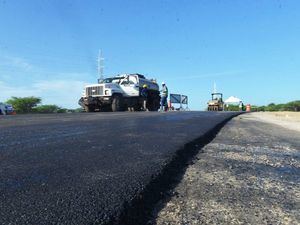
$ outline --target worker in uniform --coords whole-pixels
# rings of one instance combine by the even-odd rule
[[[165,111],[165,109],[167,101],[168,93],[168,89],[165,83],[166,82],[162,82],[161,97],[161,106],[160,111]]]
[[[243,111],[243,108],[244,106],[242,101],[240,101],[239,104],[239,110],[242,111]]]
[[[149,95],[148,90],[148,86],[145,84],[144,84],[142,89],[141,91],[141,95],[143,98],[143,109],[144,111],[148,111],[147,107],[148,93]]]

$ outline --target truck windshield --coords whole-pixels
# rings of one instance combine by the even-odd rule
[[[120,81],[123,77],[115,77],[111,78],[107,78],[99,82],[102,83],[119,83]]]

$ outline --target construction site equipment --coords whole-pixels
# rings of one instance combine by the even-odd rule
[[[223,111],[224,108],[223,95],[222,93],[212,93],[211,96],[212,94],[212,98],[208,103],[207,102],[208,106],[207,110],[210,111]]]
[[[248,104],[246,106],[246,111],[249,112],[251,111],[251,106],[252,105]]]
[[[127,109],[138,111],[142,109],[144,99],[141,95],[141,90],[143,85],[147,85],[148,89],[147,108],[150,111],[157,111],[160,106],[160,96],[159,87],[157,83],[153,80],[146,79],[144,75],[138,74],[124,74],[113,77],[107,78],[103,80],[99,80],[99,84],[87,85],[84,90],[83,94],[79,101],[79,105],[83,107],[86,112],[103,111],[123,111]]]
[[[170,94],[170,98],[169,107],[171,109],[182,111],[187,110],[189,110],[188,105],[188,96],[179,94]],[[172,105],[172,104],[176,104],[180,107],[175,109]],[[184,109],[183,105],[187,106]]]

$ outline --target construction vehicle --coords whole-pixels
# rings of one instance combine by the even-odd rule
[[[143,99],[141,95],[141,90],[144,84],[146,84],[148,88],[147,109],[150,111],[157,111],[160,107],[160,96],[159,87],[155,80],[151,79],[151,80],[145,78],[145,76],[140,74],[122,74],[113,77],[107,78],[103,80],[98,80],[98,84],[89,85],[85,86],[82,96],[78,102],[86,112],[103,111],[123,111],[127,109],[138,111],[142,109]]]
[[[223,111],[224,105],[223,98],[223,94],[221,93],[212,93],[211,96],[212,94],[212,98],[208,103],[207,102],[208,106],[207,110],[210,111]]]

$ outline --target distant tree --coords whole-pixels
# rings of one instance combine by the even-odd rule
[[[229,106],[225,109],[228,111],[239,111],[239,106],[237,105],[227,105]]]
[[[250,108],[251,106],[251,111],[255,112],[258,111],[259,111],[259,106],[255,105],[251,105]],[[246,110],[246,105],[245,108]]]
[[[12,105],[17,113],[30,113],[34,111],[33,108],[37,106],[37,105],[41,103],[41,98],[32,96],[30,97],[13,97],[7,101],[7,103]]]
[[[257,111],[300,111],[300,100],[295,101],[289,102],[285,104],[280,104],[270,103],[269,105],[265,106],[261,106],[257,107]]]
[[[265,111],[277,111],[276,104],[275,103],[271,103],[265,107]]]
[[[39,105],[41,106],[37,106],[32,110],[36,113],[56,113],[61,109],[56,105]]]
[[[285,105],[285,110],[290,111],[300,111],[300,100],[296,101],[289,102],[286,104]]]
[[[59,108],[57,111],[57,113],[65,113],[69,112],[69,110],[65,108]]]
[[[73,110],[75,111],[73,112],[78,112],[76,113],[80,112],[83,112],[83,109],[81,108],[77,108]]]
[[[266,106],[259,106],[258,108],[257,106],[257,111],[266,111]]]
[[[284,111],[285,109],[286,104],[278,104],[274,107],[275,109],[275,111]]]

